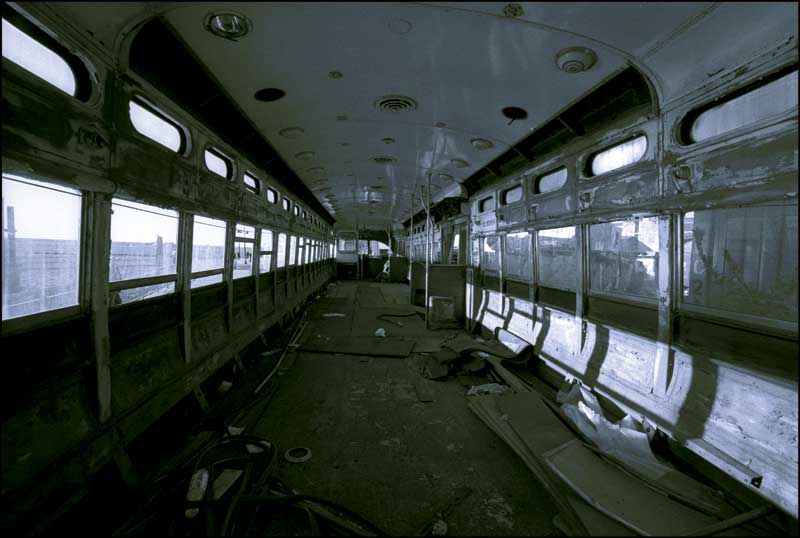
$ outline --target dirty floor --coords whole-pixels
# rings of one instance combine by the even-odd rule
[[[289,486],[301,493],[323,497],[354,510],[391,535],[414,535],[443,512],[448,535],[559,535],[552,522],[558,510],[520,459],[466,407],[466,388],[457,378],[431,382],[419,374],[428,352],[436,351],[440,342],[462,331],[426,330],[424,321],[413,313],[407,285],[345,281],[329,286],[329,293],[309,310],[300,342],[327,342],[373,336],[377,328],[384,328],[387,342],[416,342],[409,357],[395,358],[298,351],[287,356],[283,375],[276,377],[276,388],[268,407],[251,433],[272,440],[282,452],[297,445],[311,448],[312,458],[304,463],[282,462],[278,473]],[[402,325],[375,318],[389,312],[406,316],[387,318]]]

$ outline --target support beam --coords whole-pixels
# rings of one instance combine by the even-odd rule
[[[225,311],[226,325],[229,334],[232,330],[233,314],[233,258],[236,222],[227,222],[226,231],[225,254],[223,280],[226,286],[226,307]]]
[[[427,173],[427,203],[425,204],[426,216],[426,253],[425,276],[425,313],[426,329],[429,329],[429,311],[430,307],[429,302],[429,280],[431,253],[431,242],[432,224],[430,208],[430,184],[431,174]]]
[[[576,329],[579,335],[579,342],[578,353],[582,352],[586,339],[586,316],[588,305],[588,290],[589,284],[588,253],[589,247],[588,243],[589,229],[589,224],[578,224],[576,228],[577,258],[577,263],[579,270],[578,279],[576,289],[576,309],[574,318]]]
[[[110,245],[111,195],[95,193],[91,195],[91,272],[92,277],[91,298],[91,327],[94,347],[97,390],[98,417],[101,422],[107,421],[111,416],[110,339],[108,321],[109,297],[109,267]]]
[[[180,239],[178,247],[178,269],[177,292],[181,295],[182,341],[182,350],[184,359],[187,364],[191,363],[192,336],[191,331],[191,260],[193,237],[193,215],[182,211],[180,215],[179,235]]]
[[[656,352],[654,364],[652,391],[655,395],[662,397],[666,395],[669,382],[669,366],[672,359],[672,329],[674,290],[673,274],[675,242],[674,233],[677,227],[674,220],[680,216],[658,216],[659,249],[657,293],[658,305],[658,322]],[[682,268],[677,268],[678,274]]]

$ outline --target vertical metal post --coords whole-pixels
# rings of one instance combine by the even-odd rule
[[[410,304],[414,306],[414,294],[415,296],[413,281],[413,272],[414,250],[414,212],[413,207],[414,203],[414,193],[412,189],[410,233],[408,243],[409,267],[409,276]]]
[[[223,280],[226,285],[226,324],[228,332],[232,332],[233,312],[233,260],[236,223],[228,221],[226,228],[225,258],[224,265]]]
[[[109,294],[109,270],[111,203],[110,196],[103,194],[93,194],[91,209],[91,230],[92,234],[91,273],[92,277],[91,300],[91,327],[93,338],[95,358],[99,421],[104,422],[111,417],[110,337],[108,324]]]
[[[586,338],[586,315],[589,280],[588,261],[588,243],[589,239],[588,234],[589,228],[589,224],[578,224],[576,227],[576,237],[579,274],[576,289],[576,309],[574,321],[576,329],[578,332],[578,354],[582,353]]]
[[[182,319],[183,351],[185,363],[191,363],[192,340],[191,331],[191,266],[193,234],[193,215],[186,212],[180,212],[178,255],[179,262],[177,284],[177,290],[182,299],[181,315]]]
[[[429,328],[429,311],[430,307],[429,302],[429,278],[431,255],[431,241],[432,225],[430,201],[430,183],[431,175],[429,172],[427,176],[426,211],[426,254],[425,277],[425,287],[426,329]]]
[[[255,319],[260,320],[260,304],[259,291],[260,269],[260,253],[261,249],[260,246],[261,230],[260,226],[255,228],[252,251],[252,271],[254,276],[255,312]]]
[[[674,262],[680,258],[677,254],[677,245],[682,244],[677,239],[676,234],[680,231],[678,216],[658,216],[659,247],[657,292],[658,296],[658,322],[656,356],[654,364],[652,392],[658,396],[666,396],[669,380],[669,363],[671,359],[672,327],[672,314],[676,287],[675,276],[682,274],[682,268]]]

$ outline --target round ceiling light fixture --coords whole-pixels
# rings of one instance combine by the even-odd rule
[[[456,159],[451,159],[450,163],[454,166],[460,168],[465,168],[469,166],[468,162],[464,160],[459,158],[454,158]]]
[[[318,167],[312,167],[307,169],[307,172],[312,173],[324,173],[324,168],[322,167],[316,166]]]
[[[271,102],[276,101],[282,98],[286,95],[285,91],[277,88],[266,88],[259,90],[254,94],[254,98],[259,101],[266,102]]]
[[[475,138],[470,140],[471,145],[477,149],[483,151],[491,148],[495,145],[489,140],[481,138]]]
[[[315,156],[315,152],[311,151],[303,151],[296,154],[295,157],[302,160],[310,160],[314,158]]]
[[[347,115],[343,114],[341,114],[336,116],[336,121],[346,121],[349,119]]]
[[[412,23],[404,19],[394,18],[389,21],[387,25],[390,31],[396,34],[400,35],[408,33],[413,27]]]
[[[382,138],[381,141],[385,144],[391,144],[395,143],[395,139],[390,137],[385,137],[387,138]]]
[[[333,70],[328,73],[328,77],[332,79],[339,79],[343,77],[343,75],[340,71]]]
[[[417,102],[411,97],[399,95],[385,95],[374,102],[374,106],[379,110],[385,112],[395,113],[412,111],[417,109]]]
[[[436,122],[435,125],[438,128],[442,128],[446,127],[446,123],[442,122]]]
[[[571,47],[563,49],[556,54],[555,62],[559,69],[567,73],[572,74],[583,72],[588,70],[593,67],[597,60],[597,54],[592,50],[585,47]]]
[[[304,133],[304,129],[297,127],[288,127],[279,131],[279,135],[289,139],[296,139],[300,137]]]
[[[252,29],[252,24],[247,18],[240,14],[228,11],[212,13],[206,16],[205,25],[206,30],[219,37],[235,40],[244,36]]]
[[[505,16],[514,18],[522,16],[525,13],[521,5],[517,3],[510,3],[505,5],[503,9],[503,13]]]

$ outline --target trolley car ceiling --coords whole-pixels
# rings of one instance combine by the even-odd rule
[[[635,66],[651,80],[661,108],[702,86],[711,77],[735,71],[743,62],[796,37],[797,4],[791,3],[521,3],[521,12],[507,9],[504,3],[455,3],[424,4],[364,3],[163,3],[92,4],[90,10],[80,3],[55,3],[49,8],[88,32],[126,63],[125,36],[154,15],[160,15],[212,75],[222,89],[343,228],[356,224],[380,230],[408,219],[412,211],[412,189],[426,183],[429,172],[434,202],[461,190],[458,186],[510,147],[628,65]],[[250,32],[235,41],[218,37],[205,29],[208,14],[229,11],[243,15],[253,24]],[[594,66],[581,73],[565,73],[556,66],[555,55],[568,47],[587,47],[597,54]],[[405,111],[386,111],[375,105],[385,96],[404,96],[414,101]],[[253,94],[264,88],[281,88],[286,96],[270,103],[256,100]],[[527,118],[511,121],[500,110],[513,106],[527,110]],[[279,135],[281,129],[300,127],[303,134],[292,139]],[[492,148],[479,150],[470,141],[478,138],[492,141]]]

